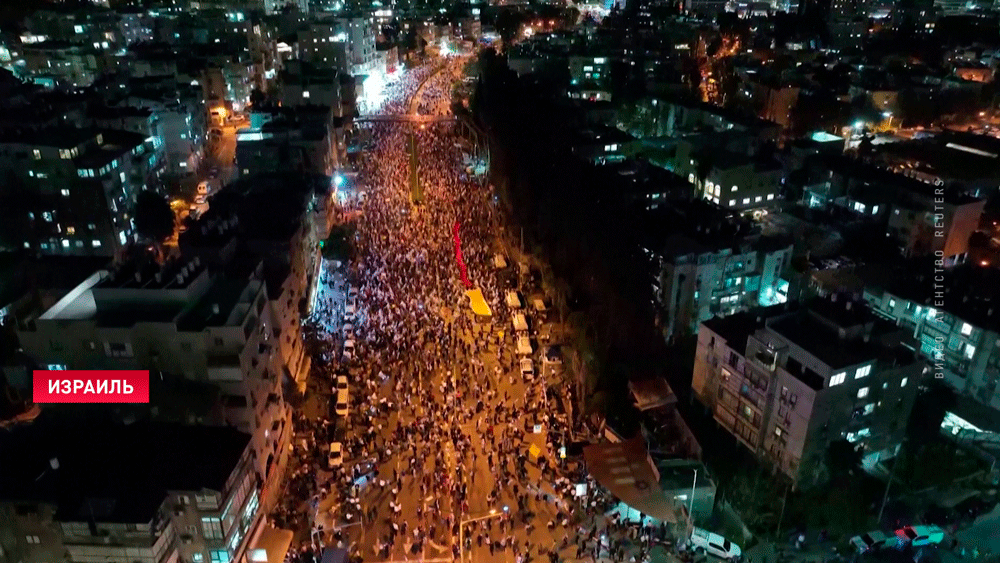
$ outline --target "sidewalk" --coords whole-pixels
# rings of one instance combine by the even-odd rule
[[[766,541],[759,543],[748,549],[744,550],[744,560],[748,563],[787,563],[791,562],[814,563],[822,563],[837,558],[838,554],[834,550],[836,542],[826,542],[822,544],[809,544],[801,549],[796,549],[792,546],[785,544],[777,544],[773,542]]]

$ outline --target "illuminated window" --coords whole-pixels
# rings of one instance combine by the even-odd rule
[[[41,158],[41,154],[39,149],[34,149],[33,152],[33,158],[36,160],[40,160]]]
[[[874,403],[869,403],[864,406],[863,415],[868,415],[872,413],[874,411],[875,405]]]
[[[969,323],[963,323],[961,330],[961,334],[964,336],[970,336],[973,328]]]
[[[68,226],[67,229],[67,234],[72,235],[76,234],[75,233],[75,227],[71,226]]]
[[[71,194],[70,193],[69,189],[64,189],[61,189],[61,195],[67,197]]]
[[[755,199],[755,203],[758,203],[762,201],[762,196],[757,196]]]
[[[750,203],[750,198],[744,198],[742,202],[745,205]]]
[[[95,239],[95,240],[92,241],[92,246],[93,248],[97,248],[101,247],[101,243],[100,241]]]
[[[735,185],[734,184],[731,188],[731,192],[736,192],[738,189],[739,188]]]
[[[868,365],[857,369],[855,376],[856,379],[866,377],[870,374],[872,369],[872,365]]]
[[[908,377],[905,377],[901,380],[900,387],[904,387],[907,385],[908,381]]]
[[[863,387],[859,389],[857,394],[857,398],[864,398],[868,396],[869,392],[869,387]]]
[[[62,247],[65,248],[69,248],[70,244],[70,241],[65,239],[64,238],[61,242]]]
[[[844,383],[846,379],[846,372],[841,372],[831,377],[829,386],[831,387],[837,385]]]
[[[309,91],[305,90],[307,91],[303,91],[302,97],[305,98],[310,98],[310,94]]]
[[[730,201],[729,199],[729,206],[734,206],[736,205],[736,201],[735,199],[731,199]]]
[[[768,194],[767,196],[767,200],[773,200],[775,196],[773,195],[775,194]]]

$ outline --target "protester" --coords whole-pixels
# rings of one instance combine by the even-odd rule
[[[550,442],[564,439],[573,430],[549,413],[548,385],[543,377],[521,378],[510,335],[471,313],[456,259],[455,223],[469,280],[484,294],[499,325],[511,316],[501,294],[507,289],[491,264],[500,232],[498,210],[485,179],[468,173],[456,125],[444,124],[372,123],[372,149],[359,157],[357,182],[366,190],[366,197],[348,200],[339,215],[357,217],[356,256],[342,275],[325,267],[314,312],[304,329],[313,357],[310,392],[329,393],[338,373],[349,373],[352,402],[343,439],[344,464],[327,472],[324,445],[337,424],[324,417],[311,420],[300,413],[295,417],[296,451],[285,502],[272,515],[279,526],[314,531],[288,557],[293,562],[313,563],[323,545],[350,544],[344,535],[350,524],[362,525],[367,539],[353,551],[367,560],[452,557],[478,561],[488,552],[525,561],[552,556],[554,546],[578,553],[624,560],[627,551],[617,538],[628,530],[624,523],[604,519],[605,512],[617,503],[591,481],[584,496],[576,496],[575,483],[587,482],[586,475],[529,455],[527,435],[536,421],[544,421]],[[438,74],[434,65],[416,68],[389,85],[381,112],[404,114],[411,105],[430,115],[450,114],[451,90],[469,59],[452,57]],[[415,203],[410,170],[410,135],[415,136],[422,198]],[[345,293],[356,291],[359,305],[345,334]],[[320,529],[320,507],[333,506],[331,526]],[[354,341],[353,357],[346,361],[341,349],[348,336]],[[497,515],[464,525],[465,520],[491,512]]]

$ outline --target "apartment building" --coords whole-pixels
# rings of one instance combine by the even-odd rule
[[[108,43],[96,43],[92,46],[60,41],[49,40],[23,45],[21,51],[25,64],[23,69],[35,83],[51,87],[74,88],[88,87],[104,72],[114,68],[113,60],[108,50]]]
[[[248,563],[251,545],[264,519],[249,435],[230,428],[146,422],[125,425],[89,416],[84,424],[69,417],[47,415],[46,422],[18,427],[0,438],[0,449],[5,459],[17,459],[19,464],[7,464],[0,492],[0,551],[11,560],[32,563],[63,561],[74,563]]]
[[[571,83],[571,92],[585,92],[590,95],[581,96],[585,99],[591,99],[603,101],[610,101],[612,80],[610,66],[612,61],[606,56],[578,55],[570,55],[567,60]]]
[[[251,116],[251,127],[237,132],[236,167],[241,175],[252,176],[267,172],[296,171],[332,176],[343,155],[341,149],[344,145],[342,121],[331,116],[331,108],[317,105],[292,108],[281,108],[255,109]],[[258,127],[254,127],[255,122],[261,123]]]
[[[673,171],[701,188],[701,196],[725,209],[742,211],[774,205],[781,200],[780,191],[784,175],[783,168],[778,161],[749,154],[711,148],[686,139],[677,142],[677,154],[674,160]]]
[[[885,226],[887,234],[898,242],[901,248],[911,257],[939,253],[948,267],[962,263],[967,257],[969,237],[977,230],[985,205],[985,199],[973,197],[943,183],[936,184],[839,155],[821,155],[811,164],[815,180],[804,188],[805,202],[811,207],[834,206],[849,210],[864,220],[877,222]]]
[[[696,398],[713,413],[715,420],[744,446],[804,487],[824,482],[828,476],[826,457],[830,443],[843,438],[863,449],[867,460],[894,455],[901,443],[921,378],[927,371],[926,364],[902,344],[899,328],[876,318],[865,303],[840,294],[827,299],[818,298],[800,304],[776,306],[708,320],[700,325],[692,386]]]
[[[332,68],[342,72],[348,72],[349,67],[347,53],[347,34],[343,32],[340,22],[331,18],[311,21],[298,32],[299,52],[302,59],[323,68]]]
[[[134,221],[131,215],[136,195],[147,187],[146,183],[156,165],[155,140],[132,132],[88,129],[64,126],[50,129],[28,130],[6,130],[0,138],[0,174],[8,181],[6,193],[0,195],[4,203],[0,208],[0,216],[12,238],[20,241],[24,248],[46,255],[79,255],[112,256],[135,238]]]
[[[995,409],[1000,409],[1000,308],[998,304],[1000,280],[993,270],[965,264],[936,276],[930,264],[923,264],[912,271],[899,274],[901,282],[886,288],[866,286],[864,295],[874,312],[910,332],[915,340],[914,347],[932,367],[932,371],[957,391]]]
[[[648,97],[637,102],[634,107],[635,118],[630,120],[629,129],[635,128],[642,131],[632,133],[642,137],[679,137],[708,130],[718,133],[730,131],[736,132],[749,139],[760,141],[777,141],[782,128],[779,124],[752,116],[748,116],[712,104],[692,101],[677,97]]]
[[[292,431],[289,411],[285,406],[282,390],[282,365],[273,353],[275,325],[265,287],[256,271],[232,272],[228,275],[211,274],[199,258],[188,260],[177,257],[162,265],[146,260],[133,259],[114,269],[98,271],[51,307],[18,317],[18,337],[26,355],[39,365],[54,369],[143,369],[169,377],[205,384],[213,389],[215,394],[200,398],[210,403],[199,422],[233,427],[252,436],[255,469],[262,485],[262,503],[270,507],[278,495]],[[165,413],[171,404],[153,405]],[[162,393],[162,402],[169,403],[170,394]]]
[[[150,110],[155,116],[156,131],[155,142],[162,151],[164,160],[163,169],[165,173],[180,175],[196,170],[201,160],[204,142],[206,138],[208,113],[200,87],[190,86],[180,86],[175,82],[163,82],[154,77],[148,81],[131,81],[127,97],[109,98],[109,105],[120,107],[142,108]]]
[[[662,327],[667,338],[697,331],[699,324],[715,316],[726,316],[747,309],[783,303],[786,297],[782,273],[791,261],[793,249],[792,240],[751,235],[742,223],[714,214],[693,223],[683,224],[695,214],[685,208],[683,217],[660,217],[678,228],[667,236],[659,250],[654,254],[660,264],[657,281]],[[668,208],[663,211],[669,215],[675,212]]]
[[[351,88],[344,85],[343,75],[332,69],[313,65],[306,61],[296,59],[286,61],[285,68],[279,74],[283,86],[279,101],[283,107],[295,107],[303,105],[319,105],[331,107],[337,116],[345,115],[344,108],[354,103]]]
[[[312,311],[320,283],[319,276],[322,260],[319,250],[319,241],[327,238],[333,219],[333,195],[330,177],[304,174],[271,173],[240,178],[213,199],[211,209],[181,235],[179,243],[184,254],[202,256],[204,260],[226,267],[248,257],[263,263],[262,276],[266,283],[276,324],[274,332],[281,342],[277,350],[286,378],[304,388],[310,365],[302,344],[301,325]]]

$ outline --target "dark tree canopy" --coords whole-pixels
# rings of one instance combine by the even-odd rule
[[[138,194],[136,201],[135,214],[136,229],[139,235],[152,241],[162,243],[174,233],[174,214],[167,200],[161,194],[148,190],[144,190]]]
[[[957,400],[955,392],[940,380],[934,379],[929,382],[916,399],[907,428],[907,439],[917,446],[923,445],[938,437],[940,433],[940,427],[948,410],[954,408]]]
[[[840,439],[830,443],[827,453],[827,466],[833,479],[843,478],[849,475],[860,466],[862,459],[862,453],[860,449],[845,439]]]

